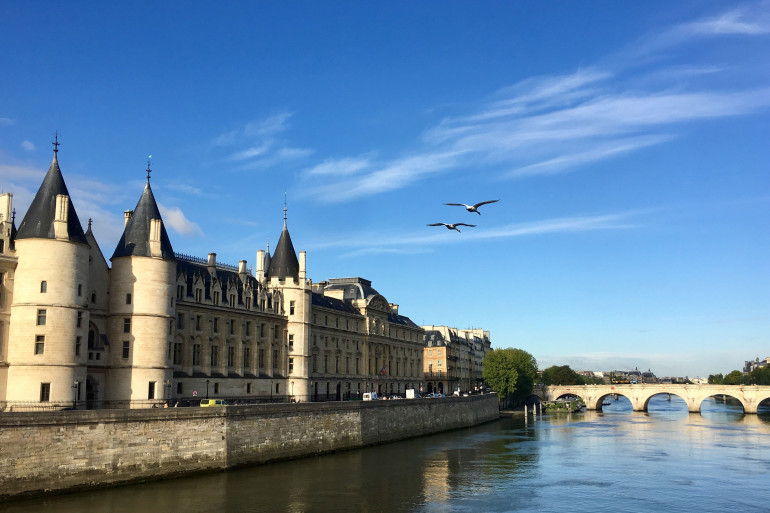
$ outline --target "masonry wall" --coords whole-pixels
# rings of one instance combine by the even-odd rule
[[[391,401],[281,404],[238,406],[218,408],[185,408],[34,413],[0,413],[0,499],[136,481],[162,478],[207,471],[212,471],[328,452],[351,449],[480,424],[498,418],[498,407],[496,394],[458,398]]]

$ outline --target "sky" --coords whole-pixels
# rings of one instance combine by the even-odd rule
[[[643,2],[429,1],[167,2],[0,2],[0,190],[12,193],[18,226],[51,163],[54,136],[58,133],[60,166],[84,229],[88,219],[107,260],[120,239],[124,213],[139,201],[151,160],[151,185],[176,252],[233,264],[245,259],[253,269],[257,249],[274,248],[283,226],[284,206],[295,250],[307,252],[308,277],[315,282],[360,275],[417,324],[489,329],[493,348],[518,347],[533,354],[541,367],[566,364],[577,370],[651,370],[659,376],[700,376],[742,368],[745,360],[770,356],[770,58],[770,2],[654,1]],[[495,199],[476,214],[444,203],[474,203]],[[438,222],[474,224],[456,231],[426,225]]]

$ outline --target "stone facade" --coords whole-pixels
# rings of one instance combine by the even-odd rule
[[[367,391],[401,395],[424,386],[423,363],[424,331],[362,278],[340,278],[314,284],[307,276],[305,251],[296,254],[285,222],[274,254],[259,249],[253,275],[244,259],[235,267],[217,262],[216,252],[203,259],[174,253],[150,185],[149,168],[147,183],[134,210],[126,210],[124,232],[108,263],[90,228],[83,230],[64,182],[56,151],[49,170],[17,232],[10,193],[0,194],[0,410],[123,407],[146,407],[216,397],[251,402],[280,399],[298,401],[352,399]]]
[[[419,400],[248,405],[213,408],[184,408],[58,412],[54,414],[32,413],[6,413],[0,416],[0,446],[4,455],[0,461],[0,500],[14,496],[29,495],[225,469],[335,451],[352,449],[475,425],[498,418],[498,403],[495,394],[443,400]]]
[[[455,391],[466,392],[477,390],[483,381],[482,371],[484,355],[491,349],[490,335],[489,331],[478,329],[459,329],[446,326],[431,326],[422,326],[425,331],[424,364],[424,378],[427,384],[425,391],[429,393],[436,392],[449,395]]]

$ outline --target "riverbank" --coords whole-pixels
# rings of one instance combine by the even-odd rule
[[[0,499],[37,495],[216,471],[380,444],[476,425],[499,418],[497,395],[490,394],[470,397],[438,399],[252,405],[215,408],[183,408],[127,410],[68,411],[41,413],[0,413]]]

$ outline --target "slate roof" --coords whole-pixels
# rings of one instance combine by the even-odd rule
[[[361,315],[358,309],[354,308],[351,304],[345,301],[341,300],[318,293],[312,293],[312,305],[353,314]]]
[[[122,236],[111,258],[130,256],[151,256],[149,239],[150,235],[150,219],[162,219],[148,180],[142,195],[131,217],[126,225]],[[172,246],[165,228],[165,224],[161,222],[161,258],[175,260]]]
[[[56,153],[51,165],[38,191],[20,225],[14,239],[37,238],[55,239],[54,223],[56,204],[56,196],[61,194],[68,196],[68,240],[80,243],[87,244],[86,238],[59,167]]]
[[[409,327],[414,328],[421,328],[416,324],[408,317],[396,314],[390,313],[388,316],[388,321],[391,323]]]
[[[330,280],[329,284],[324,288],[327,290],[343,290],[343,296],[344,300],[366,299],[375,295],[380,295],[371,285],[371,281],[358,277],[352,278],[339,278]]]
[[[204,282],[204,299],[212,299],[212,284],[213,280],[207,265],[186,260],[181,257],[177,259],[177,274],[183,273],[186,280],[187,297],[191,300],[194,298],[194,290],[193,283],[196,273],[202,277]],[[220,286],[220,300],[222,304],[229,304],[228,288],[230,283],[234,283],[237,289],[236,301],[238,305],[244,304],[244,284],[238,272],[233,271],[216,267],[216,277],[219,281],[218,286]],[[251,284],[252,290],[257,291],[259,286],[255,277],[248,275],[246,281]],[[232,307],[237,305],[228,305]]]
[[[299,275],[299,262],[290,237],[286,224],[284,226],[274,253],[270,261],[269,268],[266,269],[266,274],[268,278],[276,277],[280,279],[284,279],[290,277],[298,281]]]

